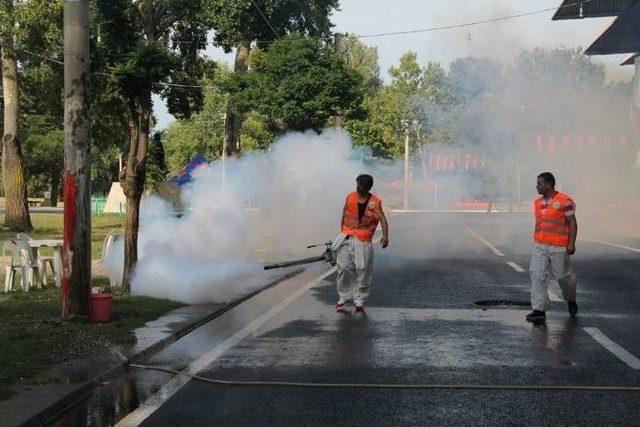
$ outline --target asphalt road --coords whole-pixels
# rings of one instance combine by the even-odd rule
[[[579,318],[570,319],[557,284],[551,285],[552,301],[546,325],[531,325],[524,321],[529,295],[528,263],[531,246],[531,221],[528,215],[490,214],[409,214],[391,217],[391,247],[385,251],[377,249],[372,294],[365,315],[335,313],[335,274],[317,279],[326,269],[312,268],[299,277],[260,294],[178,342],[144,363],[187,370],[212,379],[361,383],[601,386],[640,386],[640,239],[625,238],[591,230],[582,230],[574,265],[578,280]],[[135,401],[105,417],[98,400],[70,418],[83,424],[102,424],[117,420],[132,410],[121,425],[165,426],[170,425],[497,425],[640,425],[640,392],[587,391],[318,389],[265,386],[218,386],[157,372],[133,370],[127,380]],[[512,301],[515,305],[479,306],[475,303],[488,300]]]

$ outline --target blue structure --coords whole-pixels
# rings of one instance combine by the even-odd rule
[[[196,169],[201,166],[207,165],[208,163],[207,159],[201,154],[196,154],[190,161],[190,162],[179,171],[177,175],[169,179],[169,183],[179,186],[182,186],[192,181],[192,172]]]

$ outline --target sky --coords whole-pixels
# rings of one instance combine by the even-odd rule
[[[428,32],[417,34],[382,37],[363,37],[361,41],[378,48],[380,66],[384,79],[388,79],[387,69],[398,62],[401,55],[409,50],[417,52],[420,63],[438,62],[446,68],[454,58],[469,56],[487,57],[508,62],[522,49],[537,47],[588,47],[613,19],[607,18],[560,21],[551,21],[553,11],[523,17],[459,28]],[[561,4],[560,0],[341,0],[340,11],[334,13],[332,20],[335,25],[335,32],[355,34],[362,36],[387,32],[401,31],[459,24],[557,7]],[[631,80],[633,71],[632,67],[619,67],[624,55],[592,57],[607,66],[607,80]],[[156,129],[165,129],[174,119],[167,111],[161,99],[154,97],[157,121]],[[209,58],[229,64],[233,64],[233,53],[227,55],[220,49],[210,46],[205,53]]]

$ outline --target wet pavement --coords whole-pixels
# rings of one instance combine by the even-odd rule
[[[579,281],[579,318],[570,319],[557,284],[551,285],[552,301],[546,325],[534,325],[524,322],[529,296],[529,275],[506,263],[511,262],[527,271],[530,247],[531,220],[529,215],[432,215],[391,216],[391,247],[386,251],[377,250],[373,288],[366,315],[335,314],[335,275],[318,265],[261,293],[181,339],[143,363],[183,370],[210,378],[234,380],[300,381],[307,382],[585,386],[640,386],[640,358],[640,252],[581,239],[574,262]],[[587,391],[305,389],[290,387],[256,386],[217,386],[159,372],[131,369],[127,374],[101,387],[96,394],[64,415],[57,425],[110,425],[122,419],[122,425],[308,425],[505,424],[566,425],[640,425],[640,392]],[[632,248],[640,248],[640,239],[625,239],[583,229],[582,236]],[[594,338],[594,328],[611,342]],[[476,305],[494,299],[499,305]],[[464,227],[468,225],[484,242]]]

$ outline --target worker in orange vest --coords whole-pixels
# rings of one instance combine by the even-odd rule
[[[379,222],[382,227],[381,247],[385,249],[388,245],[388,224],[382,208],[382,202],[378,197],[370,192],[373,185],[373,177],[369,175],[361,175],[356,178],[357,191],[348,195],[343,210],[341,225],[341,234],[336,248],[337,282],[337,289],[339,297],[336,307],[337,312],[347,312],[347,301],[354,299],[355,312],[364,312],[366,300],[369,294],[372,279],[373,257],[372,239]]]
[[[531,294],[531,303],[533,311],[525,317],[528,322],[542,322],[546,320],[546,311],[549,305],[548,284],[550,280],[555,279],[559,282],[563,296],[568,305],[568,311],[573,318],[578,310],[576,299],[577,280],[573,270],[570,256],[576,252],[577,222],[575,214],[576,206],[571,197],[555,190],[555,177],[550,172],[544,172],[537,177],[537,191],[542,196],[534,201],[535,221],[535,230],[534,237],[535,243],[530,266],[530,274],[532,283]]]

